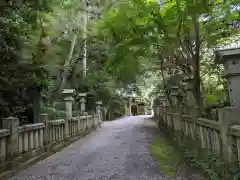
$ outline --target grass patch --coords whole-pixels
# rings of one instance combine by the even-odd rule
[[[159,137],[152,143],[151,148],[151,152],[153,156],[155,156],[159,163],[160,169],[166,175],[172,178],[176,177],[176,174],[179,167],[184,163],[181,152],[175,147],[168,142],[166,138],[163,137]]]

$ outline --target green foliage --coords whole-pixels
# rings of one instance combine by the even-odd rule
[[[227,169],[225,169],[225,164],[220,158],[220,157],[215,154],[211,153],[208,153],[208,152],[204,150],[199,148],[198,143],[199,142],[194,141],[191,139],[187,137],[185,137],[180,143],[180,148],[183,153],[185,159],[188,164],[193,167],[201,169],[204,171],[209,180],[221,180],[223,174],[226,174],[222,172]]]
[[[208,2],[204,0],[202,1],[172,1],[160,6],[156,1],[137,1],[133,0],[129,2],[121,1],[113,8],[104,13],[103,19],[100,20],[97,25],[97,35],[101,37],[105,37],[105,42],[108,46],[107,50],[108,54],[106,61],[108,67],[111,75],[118,77],[118,80],[126,83],[135,82],[138,77],[143,75],[147,71],[155,71],[152,69],[146,68],[142,68],[143,63],[147,67],[153,66],[154,63],[160,71],[164,71],[161,76],[167,76],[181,73],[182,75],[193,78],[195,83],[193,94],[199,106],[203,106],[202,102],[214,104],[219,100],[223,101],[223,92],[216,87],[216,95],[219,98],[214,98],[204,93],[210,91],[213,87],[209,85],[208,81],[205,77],[217,76],[220,79],[221,70],[213,64],[212,49],[222,43],[227,41],[231,37],[236,37],[238,30],[230,27],[225,23],[229,20],[237,18],[237,11],[228,11],[232,5],[237,4],[237,0],[230,3],[215,1]],[[162,81],[152,86],[144,86],[152,91],[161,83],[165,84],[164,79],[165,77],[161,77]]]
[[[29,0],[21,3],[14,3],[8,2],[0,4],[0,19],[1,55],[0,60],[3,65],[0,72],[0,86],[1,90],[0,99],[1,116],[20,116],[28,109],[32,109],[32,99],[29,95],[32,88],[40,87],[47,105],[59,99],[59,93],[62,87],[75,88],[79,91],[94,91],[95,99],[102,99],[107,108],[112,106],[116,101],[120,102],[122,90],[128,89],[129,85],[135,85],[139,95],[150,101],[148,97],[155,96],[159,91],[159,87],[167,88],[165,79],[173,75],[183,75],[197,78],[201,75],[202,83],[196,81],[198,87],[202,86],[203,96],[199,93],[194,93],[195,97],[204,97],[205,103],[210,104],[215,104],[224,99],[224,88],[219,88],[223,83],[220,79],[221,68],[213,65],[212,56],[212,48],[226,42],[237,36],[238,31],[226,25],[226,21],[238,18],[238,12],[228,10],[232,6],[238,4],[238,0],[229,2],[215,1],[191,1],[187,0],[181,1],[172,1],[160,6],[157,1],[138,0],[110,2],[103,1],[94,8],[100,11],[104,10],[100,20],[88,20],[87,30],[84,26],[84,20],[86,1],[68,0],[43,0],[39,2]],[[87,77],[83,78],[83,68],[81,62],[83,54],[84,33],[87,33],[87,67],[88,71]],[[218,83],[212,85],[210,80],[213,75]],[[201,68],[195,69],[199,58]],[[122,100],[120,104],[116,103],[116,107],[124,107]],[[89,12],[89,14],[98,16],[96,12]],[[62,83],[65,76],[68,83]],[[159,72],[154,72],[157,70],[153,66],[158,68]],[[196,49],[194,44],[199,45]]]
[[[22,53],[25,46],[31,49],[27,45],[27,41],[31,39],[27,36],[22,36],[32,29],[30,26],[37,23],[37,21],[33,22],[28,22],[29,15],[28,13],[33,13],[37,10],[33,7],[29,5],[19,3],[19,4],[9,2],[5,2],[0,4],[0,23],[1,27],[0,34],[1,40],[0,44],[1,54],[0,60],[2,65],[1,68],[0,83],[1,93],[0,95],[1,103],[0,107],[1,111],[0,115],[5,116],[9,115],[16,116],[22,115],[22,112],[26,111],[28,104],[31,105],[31,98],[25,95],[29,92],[29,88],[40,86],[45,86],[44,78],[46,77],[46,70],[42,67],[43,63],[40,61],[34,61],[34,57],[32,55],[28,58],[25,59]]]
[[[177,142],[175,142],[178,146],[182,152],[186,163],[192,167],[200,169],[205,173],[207,178],[210,180],[220,180],[224,179],[229,180],[235,180],[239,178],[239,173],[240,171],[238,167],[235,163],[233,164],[228,164],[217,154],[204,149],[200,148],[199,143],[200,142],[189,137],[183,137]]]
[[[173,146],[163,137],[159,137],[152,143],[151,148],[151,152],[159,162],[160,170],[164,172],[164,174],[168,176],[168,177],[175,178],[178,170],[183,163],[183,160],[180,152]]]

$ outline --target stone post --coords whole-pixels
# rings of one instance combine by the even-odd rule
[[[80,99],[80,115],[83,115],[85,113],[86,109],[86,105],[85,102],[86,104],[85,96],[86,98],[86,93],[79,93],[78,96]]]
[[[40,114],[41,123],[42,121],[45,125],[44,134],[44,145],[48,145],[49,143],[49,136],[50,138],[49,131],[49,125],[48,127],[49,123],[48,118],[48,114],[44,113],[42,114]]]
[[[128,97],[128,107],[129,105],[128,110],[129,111],[128,114],[130,117],[132,115],[131,111],[132,101],[132,97]]]
[[[127,105],[125,103],[125,116],[128,116],[129,112],[128,114],[128,109],[129,109]]]
[[[103,118],[104,116],[103,121],[106,121],[107,119],[106,115],[107,117],[107,108],[105,106],[103,109],[104,114]]]
[[[102,101],[97,101],[96,104],[96,112],[98,116],[98,124],[100,127],[102,123],[101,116],[101,110],[100,110],[102,103]]]
[[[10,160],[16,159],[14,158],[18,156],[19,149],[18,151],[18,137],[19,137],[18,133],[19,119],[14,117],[7,117],[9,118],[4,118],[2,122],[3,122],[3,129],[7,129],[11,132],[10,133],[8,144],[8,150],[7,159]]]
[[[85,122],[86,120],[85,125],[86,123],[86,129],[85,130],[89,128],[89,123],[88,119],[89,117],[88,112],[84,112],[84,114],[82,115],[86,116]]]
[[[220,125],[221,130],[220,133],[221,140],[222,146],[222,152],[221,152],[223,157],[225,161],[230,162],[232,161],[232,147],[231,138],[229,135],[229,131],[228,133],[229,126],[232,120],[236,118],[236,117],[232,116],[236,114],[233,113],[234,109],[234,107],[225,107],[227,108],[222,108],[218,109],[218,113]]]
[[[73,89],[64,89],[62,93],[63,94],[63,98],[65,102],[66,117],[65,120],[65,129],[64,134],[66,139],[69,135],[69,120],[71,120],[72,116],[72,108],[74,99],[73,96],[75,92],[75,90]]]

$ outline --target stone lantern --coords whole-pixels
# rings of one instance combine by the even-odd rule
[[[68,122],[72,117],[72,108],[74,99],[73,97],[75,93],[75,89],[63,89],[62,96],[63,94],[63,98],[65,102],[66,115],[65,124],[65,137],[68,137],[69,135]]]
[[[102,120],[101,109],[102,101],[96,101],[96,111],[98,118],[98,124],[101,125],[102,124]]]
[[[128,95],[127,97],[128,101],[128,115],[131,116],[132,115],[131,110],[132,103],[133,97],[132,95]]]
[[[227,79],[229,96],[231,106],[239,107],[240,105],[240,95],[239,97],[240,89],[240,48],[235,48],[231,49],[227,49],[219,50],[215,51],[216,59],[215,59],[218,64],[223,64],[224,66],[224,72],[223,77]]]
[[[100,109],[102,104],[102,101],[96,101],[96,113],[100,113]]]
[[[85,101],[86,95],[86,93],[80,93],[78,94],[80,105],[80,115],[83,115],[86,111],[86,104],[85,106],[86,100]]]

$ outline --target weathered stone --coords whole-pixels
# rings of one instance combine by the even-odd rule
[[[215,51],[216,57],[216,62],[220,64],[223,64],[224,66],[225,71],[223,77],[225,77],[227,79],[228,85],[228,90],[229,94],[230,102],[232,106],[240,106],[240,95],[239,97],[240,88],[239,83],[240,85],[240,48],[236,48],[232,49],[227,49]]]
[[[67,101],[73,101],[74,100],[73,96],[75,93],[75,89],[63,89],[63,92],[62,92],[64,100]]]
[[[33,124],[25,125],[18,127],[18,132],[22,132],[31,131],[38,129],[44,128],[45,126],[45,124],[43,123],[37,123]]]
[[[64,89],[62,93],[64,95],[65,105],[66,112],[65,127],[65,137],[68,137],[69,135],[69,125],[68,121],[72,118],[73,108],[73,103],[74,99],[73,96],[75,92],[75,90],[73,89]]]
[[[102,101],[96,101],[96,105],[102,105]]]
[[[8,129],[10,131],[10,135],[8,143],[8,155],[10,160],[17,156],[18,156],[18,133],[19,119],[14,117],[7,117],[9,118],[4,118],[3,121],[3,127],[4,129]]]
[[[80,114],[83,115],[83,114],[86,110],[86,104],[85,106],[86,100],[85,99],[87,94],[85,93],[79,93],[78,96],[80,99],[79,103],[80,101]]]
[[[2,137],[9,136],[10,135],[10,131],[6,129],[0,129],[0,139]]]
[[[82,98],[86,97],[87,94],[85,93],[80,93],[79,92],[78,97]]]

